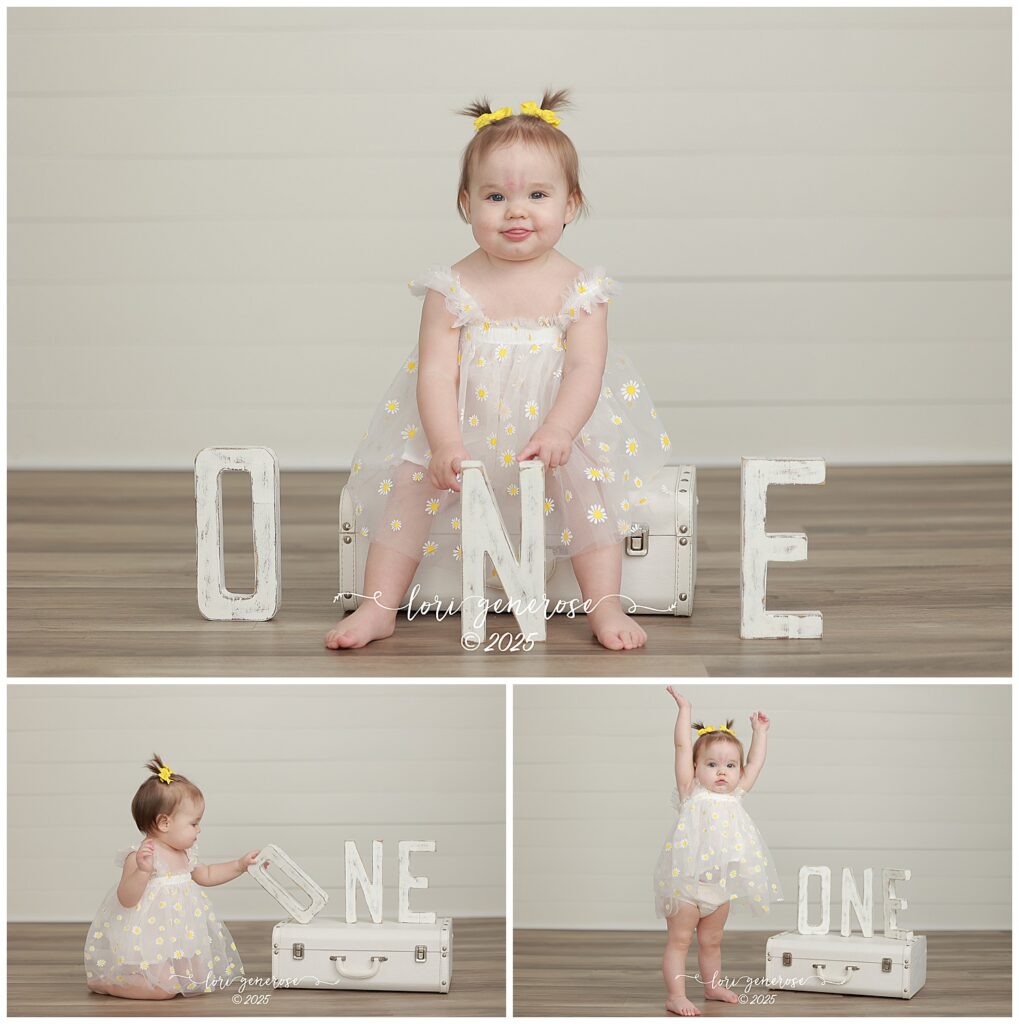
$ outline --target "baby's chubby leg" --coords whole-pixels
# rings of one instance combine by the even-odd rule
[[[677,913],[667,918],[668,934],[666,949],[663,959],[663,975],[668,994],[665,1008],[673,1013],[686,1016],[701,1015],[701,1011],[687,998],[685,991],[687,953],[699,919],[698,907],[682,902]]]
[[[712,913],[701,918],[697,926],[699,967],[704,986],[705,998],[736,1004],[739,996],[721,983],[721,943],[724,927],[729,911],[729,903],[725,903]]]
[[[411,583],[420,559],[389,546],[371,542],[366,562],[363,592],[366,596],[355,611],[345,616],[325,636],[325,647],[329,649],[350,649],[363,647],[372,641],[390,636],[395,630],[396,611]],[[421,492],[408,487],[411,473],[419,469],[417,465],[404,462],[392,472],[396,486],[387,504],[386,519],[400,520],[405,550],[420,552],[430,532],[431,519],[424,513],[424,500]]]
[[[604,647],[613,650],[632,649],[644,646],[648,635],[638,623],[623,612],[619,596],[621,584],[622,556],[622,542],[605,547],[601,547],[572,557],[572,564],[584,601],[589,603],[588,617],[595,636]]]

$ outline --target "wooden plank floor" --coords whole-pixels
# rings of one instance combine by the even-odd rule
[[[366,1016],[504,1016],[506,1004],[505,951],[505,919],[455,919],[454,924],[454,969],[449,994],[430,993],[359,992],[271,989],[271,936],[274,922],[227,922],[243,956],[247,979],[263,979],[242,994],[235,988],[193,998],[180,997],[164,1001],[137,1001],[96,994],[86,989],[82,952],[88,923],[13,923],[8,925],[7,1011],[9,1016]],[[270,995],[267,1005],[234,1005],[234,996]]]
[[[1011,932],[944,931],[927,933],[928,963],[926,984],[911,1000],[785,991],[771,992],[753,981],[764,975],[766,940],[771,933],[740,931],[725,934],[722,953],[723,976],[737,983],[730,986],[738,996],[749,988],[748,999],[770,1000],[742,1005],[704,1002],[701,985],[687,981],[687,993],[705,1016],[797,1017],[802,1016],[916,1017],[921,1016],[1011,1016]],[[514,930],[514,1016],[671,1016],[664,1008],[665,992],[661,966],[665,935],[663,931]],[[688,955],[688,975],[697,971],[696,938]]]
[[[196,599],[195,516],[192,474],[164,472],[9,472],[8,671],[13,676],[573,676],[1007,676],[1011,674],[1011,469],[1001,466],[830,468],[824,486],[771,488],[768,530],[807,532],[810,556],[806,563],[773,565],[769,573],[769,607],[822,610],[824,640],[739,640],[739,481],[737,469],[704,470],[699,473],[699,569],[693,618],[644,616],[649,645],[637,652],[608,652],[596,645],[584,621],[557,617],[549,624],[549,641],[526,653],[463,652],[459,645],[459,618],[399,620],[395,637],[357,652],[326,651],[321,640],[337,617],[337,506],[344,473],[282,473],[283,605],[278,618],[266,623],[214,623],[200,617]],[[252,588],[249,487],[241,474],[225,474],[227,582],[237,592]],[[513,629],[510,616],[491,616],[490,629]]]

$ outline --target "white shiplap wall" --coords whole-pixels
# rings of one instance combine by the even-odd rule
[[[1009,929],[1011,920],[1011,694],[1009,685],[725,685],[679,685],[693,706],[693,719],[715,724],[734,718],[734,729],[749,751],[749,713],[763,709],[771,718],[766,766],[744,804],[773,852],[787,902],[775,905],[767,925],[734,910],[728,929],[796,929],[796,877],[802,864],[831,866],[833,874],[833,927],[838,930],[842,867],[851,866],[861,888],[863,868],[875,868],[875,921],[880,923],[880,867],[909,867],[914,875],[899,888],[910,902],[901,926],[916,929]],[[654,913],[652,873],[658,853],[675,819],[671,805],[675,704],[662,685],[514,686],[514,926],[528,928],[663,929]],[[815,890],[811,921],[820,919]]]
[[[121,872],[112,864],[115,851],[134,842],[138,834],[130,815],[130,799],[147,774],[141,766],[155,752],[202,788],[207,802],[199,845],[203,861],[229,860],[271,842],[285,849],[329,894],[328,916],[344,917],[343,841],[353,840],[370,871],[372,839],[384,840],[385,918],[396,919],[398,886],[397,842],[401,839],[435,839],[437,852],[412,856],[412,873],[429,877],[429,889],[412,893],[412,909],[457,917],[503,916],[505,912],[505,693],[502,686],[280,685],[202,685],[82,686],[33,684],[8,686],[8,916],[15,921],[88,921]],[[274,900],[246,875],[215,890],[216,907],[226,919],[281,919],[285,916]],[[368,917],[360,896],[358,917]]]
[[[604,264],[626,287],[610,315],[610,337],[626,346],[652,387],[682,461],[735,465],[740,455],[805,453],[844,463],[1006,461],[1010,451],[1010,9],[949,9],[543,9],[538,32],[502,9],[33,9],[8,11],[9,461],[13,467],[189,468],[198,449],[215,444],[269,444],[287,468],[348,468],[357,439],[417,335],[419,307],[404,282],[430,263],[452,264],[475,246],[453,208],[458,154],[471,135],[470,122],[449,112],[478,93],[515,107],[547,84],[572,86],[578,107],[562,120],[578,148],[594,217],[568,227],[560,248],[582,265]]]

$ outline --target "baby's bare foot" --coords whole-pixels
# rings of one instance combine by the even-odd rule
[[[668,1011],[678,1015],[689,1016],[702,1015],[702,1011],[695,1006],[691,1001],[684,996],[677,996],[667,999],[665,1007]]]
[[[704,994],[706,999],[713,999],[729,1003],[738,1003],[739,999],[737,995],[729,989],[724,986],[718,985],[706,985],[704,987]]]
[[[325,647],[329,649],[349,649],[360,648],[375,640],[389,637],[394,632],[396,613],[380,606],[372,600],[365,600],[354,612],[345,616],[325,637]]]
[[[644,646],[647,638],[646,632],[636,621],[625,614],[618,602],[603,601],[588,613],[588,618],[596,639],[606,648],[612,650],[628,650]]]

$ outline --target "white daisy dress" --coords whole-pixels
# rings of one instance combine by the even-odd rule
[[[440,293],[460,330],[458,408],[463,443],[473,459],[483,461],[510,535],[520,536],[519,472],[516,457],[552,409],[563,377],[568,327],[601,302],[609,303],[619,287],[599,266],[581,273],[563,294],[561,312],[555,317],[501,321],[490,320],[449,267],[433,267],[409,283],[412,294],[423,297],[430,288]],[[656,499],[652,477],[666,462],[672,443],[643,381],[626,357],[610,347],[599,400],[588,422],[575,439],[569,462],[545,475],[546,548],[550,557],[565,557],[620,542]],[[414,558],[459,559],[460,494],[438,490],[428,483],[427,470],[431,455],[416,403],[418,352],[416,347],[402,366],[385,395],[355,453],[348,485],[361,535]]]
[[[106,895],[92,923],[85,941],[84,958],[87,986],[94,991],[109,994],[111,989],[126,988],[142,992],[157,990],[188,996],[208,993],[244,974],[242,962],[231,934],[215,913],[207,893],[189,875],[200,863],[193,848],[187,851],[187,863],[171,864],[166,853],[157,844],[153,856],[153,872],[139,902],[131,907],[122,907],[117,896],[119,881]],[[118,852],[114,862],[122,869],[125,859],[145,841],[143,836],[137,843]]]
[[[768,915],[771,904],[784,899],[773,859],[759,831],[743,806],[745,791],[738,787],[731,793],[714,793],[695,780],[690,796],[681,802],[675,789],[672,802],[679,812],[677,822],[664,841],[654,872],[654,892],[657,917],[671,917],[683,902],[698,905],[703,913],[728,901],[747,905],[755,915]]]

